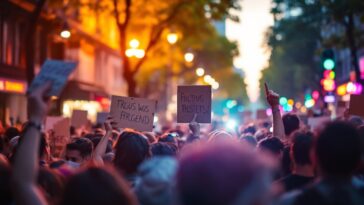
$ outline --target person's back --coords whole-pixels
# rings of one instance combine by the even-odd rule
[[[180,160],[179,168],[177,174],[177,193],[179,201],[181,205],[238,205],[242,204],[246,205],[255,204],[259,204],[264,205],[267,201],[267,192],[270,181],[265,169],[260,164],[256,153],[249,147],[244,146],[233,140],[226,139],[226,140],[220,140],[203,144],[193,144],[182,151]]]
[[[310,153],[313,147],[313,139],[314,141],[313,134],[310,132],[301,131],[297,131],[292,135],[292,143],[290,149],[291,160],[293,163],[293,172],[287,176],[284,177],[278,181],[283,185],[286,192],[296,189],[302,188],[313,182],[314,178],[314,169],[313,164],[310,158]]]
[[[354,185],[352,178],[353,173],[359,164],[361,152],[360,141],[359,135],[356,129],[350,124],[342,122],[332,122],[327,125],[318,136],[314,152],[322,180],[313,186],[304,190],[304,191],[295,198],[294,203],[296,205],[312,204],[329,205],[350,205],[363,204],[364,200],[364,193],[362,189]]]
[[[108,205],[137,205],[136,200],[129,187],[123,179],[116,173],[114,171],[103,168],[95,168],[91,167],[77,174],[69,179],[68,183],[66,183],[64,194],[61,201],[60,205],[99,205],[103,204]]]

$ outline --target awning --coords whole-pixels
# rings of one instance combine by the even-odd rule
[[[66,85],[60,97],[63,100],[79,100],[92,101],[96,101],[100,98],[109,98],[109,96],[103,87],[94,85],[93,84],[77,81],[69,81]]]

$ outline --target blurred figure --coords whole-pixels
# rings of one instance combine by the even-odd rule
[[[177,162],[174,158],[168,157],[161,157],[157,156],[143,163],[139,168],[138,174],[139,178],[135,186],[135,192],[139,201],[139,205],[171,205],[173,201],[174,194],[173,192],[175,176],[177,168]]]
[[[52,205],[59,204],[62,194],[64,186],[64,182],[62,178],[54,171],[50,169],[45,168],[41,168],[39,171],[38,175],[37,182],[46,197],[47,202]]]
[[[200,143],[191,145],[182,151],[177,174],[177,194],[180,205],[240,205],[267,204],[268,198],[268,192],[270,181],[269,177],[266,173],[260,162],[256,153],[240,144],[229,140],[227,141],[216,141],[208,143]]]
[[[352,179],[352,175],[359,164],[361,152],[360,141],[359,135],[354,126],[344,122],[331,122],[323,130],[318,137],[314,151],[320,175],[322,177],[321,181],[316,184],[312,187],[305,190],[301,193],[293,200],[293,204],[298,205],[310,204],[313,205],[331,205],[343,204],[347,205],[362,204],[364,201],[364,189],[356,186]]]
[[[255,137],[253,135],[249,134],[243,134],[240,138],[240,142],[247,145],[252,146],[254,149],[257,145],[257,141]]]
[[[68,165],[73,168],[77,168],[85,164],[90,160],[93,149],[93,146],[92,141],[86,138],[74,138],[72,142],[66,145],[65,159],[66,159]]]
[[[120,136],[115,147],[115,155],[114,164],[117,170],[120,171],[131,184],[133,186],[137,177],[137,169],[140,164],[151,156],[150,150],[150,146],[146,137],[142,133],[134,131],[124,131]]]
[[[297,131],[293,133],[292,142],[290,151],[291,159],[293,166],[292,174],[289,175],[277,181],[283,185],[286,192],[296,189],[302,188],[313,182],[314,178],[314,167],[311,159],[310,158],[310,154],[313,148],[313,133],[309,132],[301,131]]]
[[[282,142],[276,137],[270,137],[260,141],[258,144],[258,149],[261,154],[263,154],[266,158],[270,159],[271,163],[276,166],[272,166],[272,175],[274,180],[276,180],[282,177],[282,173],[281,166],[280,166],[283,154],[283,150],[284,146]]]
[[[151,145],[151,152],[153,157],[158,156],[176,156],[177,154],[177,147],[172,144],[162,142],[158,142]]]
[[[99,205],[103,204],[112,205],[138,205],[134,196],[133,196],[124,180],[116,173],[112,170],[107,169],[103,168],[95,168],[91,167],[81,172],[70,178],[70,179],[66,184],[63,197],[61,201],[60,205]]]

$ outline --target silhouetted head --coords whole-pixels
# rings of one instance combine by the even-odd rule
[[[63,196],[60,205],[98,205],[102,204],[113,205],[137,205],[135,198],[126,183],[118,174],[111,170],[104,168],[99,168],[91,167],[71,177],[66,184]]]
[[[284,126],[285,134],[287,137],[291,135],[292,133],[300,128],[300,121],[297,115],[292,113],[286,113],[282,118]]]
[[[114,164],[117,169],[121,171],[125,174],[132,174],[136,173],[139,165],[146,159],[150,157],[150,147],[147,139],[142,133],[134,131],[124,131],[120,136],[115,147],[115,155]]]
[[[314,141],[313,133],[305,131],[296,131],[295,133],[294,131],[292,138],[291,153],[291,157],[294,163],[298,165],[308,165],[312,164],[310,157],[310,153],[311,153],[313,147]]]
[[[355,127],[348,123],[344,122],[337,121],[335,122],[328,123],[326,127],[320,133],[316,142],[315,151],[316,158],[318,162],[319,166],[321,170],[325,176],[333,176],[346,177],[350,176],[357,167],[359,163],[361,155],[361,150],[360,139],[359,134]]]

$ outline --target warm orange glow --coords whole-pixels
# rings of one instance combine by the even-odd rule
[[[344,96],[346,93],[346,84],[344,84],[340,86],[337,88],[337,94],[340,96]]]
[[[6,80],[0,80],[0,90],[8,92],[23,93],[27,92],[26,91],[26,84],[22,82],[18,82]]]
[[[175,44],[176,43],[178,39],[178,35],[175,33],[169,33],[167,36],[167,41],[171,44]]]

